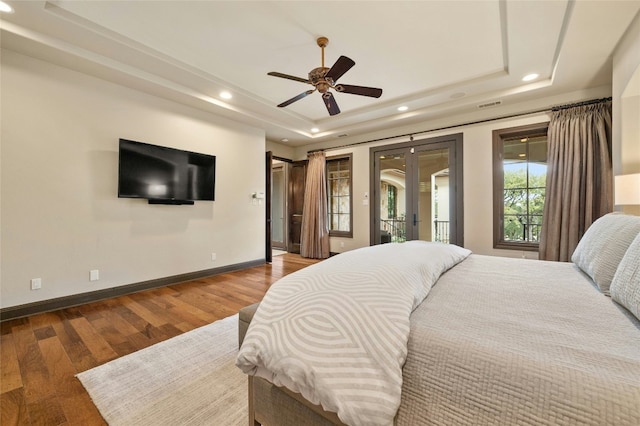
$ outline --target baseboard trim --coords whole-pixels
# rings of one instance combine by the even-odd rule
[[[172,276],[95,291],[46,300],[5,308],[0,308],[0,322],[4,321],[67,308],[147,290],[171,285],[193,280],[217,275],[229,272],[241,270],[265,264],[265,259],[257,259],[259,260],[250,261],[221,267]]]

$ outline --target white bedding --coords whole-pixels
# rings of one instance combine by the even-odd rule
[[[405,243],[378,245],[344,253],[285,277],[271,287],[252,320],[237,359],[237,364],[245,373],[262,377],[279,386],[283,386],[301,394],[308,400],[338,414],[342,422],[353,425],[391,425],[400,404],[402,381],[402,367],[406,359],[411,313],[424,299],[439,276],[467,257],[471,251],[452,245],[413,241]]]
[[[412,314],[407,358],[403,368],[403,389],[401,403],[396,420],[397,426],[424,426],[451,425],[464,426],[495,425],[544,426],[640,426],[640,322],[622,307],[600,292],[597,286],[573,264],[475,255],[471,255],[440,279],[427,298]]]

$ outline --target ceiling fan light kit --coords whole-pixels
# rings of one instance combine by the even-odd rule
[[[322,96],[323,101],[327,110],[330,115],[335,115],[341,112],[332,93],[329,89],[332,89],[338,92],[370,97],[379,98],[382,94],[382,89],[369,87],[343,84],[336,84],[337,80],[356,64],[353,60],[345,56],[340,56],[331,68],[324,67],[324,49],[328,43],[328,38],[324,37],[318,37],[317,42],[322,52],[322,66],[311,70],[308,75],[308,79],[306,79],[277,72],[269,72],[268,75],[310,84],[315,88],[306,91],[278,105],[278,107],[285,107],[303,98],[317,90]]]

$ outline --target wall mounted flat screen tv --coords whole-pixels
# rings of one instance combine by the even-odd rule
[[[119,148],[118,198],[139,198],[148,199],[150,204],[193,204],[193,200],[204,200],[213,201],[215,193],[215,180],[216,156],[148,144],[124,139],[119,139]]]

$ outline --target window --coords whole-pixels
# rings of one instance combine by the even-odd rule
[[[352,237],[352,196],[351,198],[352,189],[351,168],[352,158],[351,154],[343,156],[329,157],[326,160],[327,183],[328,205],[328,217],[330,236],[347,237]]]
[[[493,131],[493,160],[494,180],[493,184],[494,212],[494,248],[525,250],[537,251],[542,223],[545,194],[547,164],[547,136],[548,122],[533,125],[497,130]]]

